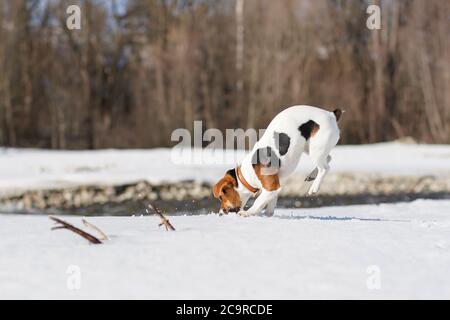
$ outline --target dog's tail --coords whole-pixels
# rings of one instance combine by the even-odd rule
[[[345,111],[338,108],[332,111],[334,114],[336,118],[336,121],[339,121],[340,118]]]

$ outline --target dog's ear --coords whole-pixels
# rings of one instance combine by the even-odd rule
[[[222,178],[213,188],[213,193],[215,198],[219,198],[219,197],[221,194],[223,189],[229,182],[224,178]]]
[[[232,188],[237,185],[237,183],[235,179],[229,174],[227,173],[213,188],[213,193],[215,198],[219,198],[219,197],[222,193],[224,189],[228,188]]]

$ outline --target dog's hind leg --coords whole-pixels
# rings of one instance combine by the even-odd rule
[[[317,176],[319,169],[318,171],[318,167],[316,167],[310,174],[309,173],[305,179],[306,182],[309,182],[315,180]],[[332,158],[329,154],[327,157],[327,163],[329,164],[331,162]]]
[[[310,158],[317,167],[317,175],[313,183],[308,192],[308,196],[314,194],[318,192],[322,182],[324,178],[329,170],[329,163],[331,160],[330,152],[332,148],[336,145],[339,139],[339,131],[332,128],[333,127],[324,123],[321,128],[316,130],[316,134],[311,136],[308,142],[310,147],[308,149]],[[311,178],[315,177],[314,176],[314,170],[311,174]]]
[[[329,170],[329,166],[327,161],[327,157],[324,156],[319,158],[315,160],[317,167],[317,172],[318,170],[317,176],[313,183],[308,192],[308,195],[312,195],[318,192],[321,184],[324,178]]]
[[[330,137],[327,135],[321,135],[320,129],[316,137],[314,137],[310,140],[309,151],[309,155],[311,159],[316,166],[317,171],[317,175],[315,178],[313,183],[309,189],[307,194],[310,195],[314,194],[318,192],[322,182],[324,178],[329,170],[329,162],[331,161],[331,157],[329,154],[331,150],[331,146],[329,145]],[[310,175],[314,176],[314,170]]]

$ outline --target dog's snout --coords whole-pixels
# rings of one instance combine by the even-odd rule
[[[232,212],[236,213],[240,211],[240,207],[235,207],[237,208],[221,208],[219,211],[219,213],[223,214],[227,214],[231,212]]]

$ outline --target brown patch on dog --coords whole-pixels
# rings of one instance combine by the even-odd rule
[[[311,137],[314,137],[317,133],[319,131],[320,127],[318,124],[315,124],[312,128],[311,133]]]
[[[234,211],[238,212],[241,206],[241,202],[239,194],[234,188],[237,187],[237,181],[230,173],[226,173],[224,177],[213,187],[213,191],[214,197],[219,199],[221,202],[221,208],[226,214],[230,211]]]
[[[256,174],[261,183],[262,186],[265,190],[270,191],[274,191],[279,189],[280,185],[279,178],[277,170],[275,170],[271,169],[266,166],[259,164],[257,164],[253,166]]]

